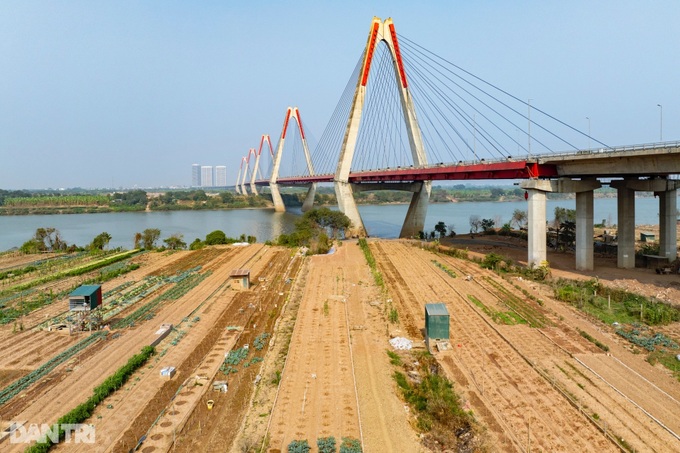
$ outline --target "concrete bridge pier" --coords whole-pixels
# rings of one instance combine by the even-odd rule
[[[404,238],[418,237],[419,233],[424,231],[428,205],[431,192],[431,181],[425,181],[421,183],[415,183],[412,197],[399,237]]]
[[[659,240],[660,244],[660,256],[664,256],[671,261],[675,260],[677,256],[677,189],[674,184],[673,187],[665,191],[659,192],[659,208],[660,236]]]
[[[309,186],[307,194],[302,206],[301,210],[302,212],[306,212],[312,209],[313,207],[314,200],[316,191],[316,183],[313,183]]]
[[[547,230],[546,193],[550,192],[565,193],[576,193],[576,270],[594,270],[594,253],[593,238],[594,234],[593,209],[594,190],[600,187],[601,183],[594,179],[574,180],[566,178],[555,180],[531,180],[523,181],[519,186],[528,191],[528,267],[540,266],[547,258]]]
[[[623,185],[613,187],[617,187],[617,267],[622,268],[631,269],[635,267],[635,191],[625,185],[625,180]]]
[[[335,191],[339,209],[343,213],[349,218],[352,223],[352,225],[348,231],[348,235],[351,237],[362,237],[366,236],[366,231],[354,198],[351,183],[336,180],[334,183]]]
[[[634,268],[635,264],[635,191],[643,191],[654,192],[659,198],[660,255],[666,257],[672,261],[677,257],[677,190],[680,185],[679,181],[673,181],[661,178],[640,180],[632,179],[617,180],[610,182],[611,187],[617,188],[618,206],[618,268]]]
[[[276,212],[285,212],[286,209],[281,196],[278,184],[274,182],[275,183],[269,182],[273,205],[274,203],[274,208]]]
[[[524,188],[528,194],[528,266],[531,268],[539,266],[547,259],[546,193],[551,191],[550,181],[544,180],[527,180],[520,183],[520,187]]]

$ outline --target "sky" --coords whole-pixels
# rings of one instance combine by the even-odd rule
[[[235,181],[240,158],[259,144],[261,133],[270,134],[276,145],[287,106],[298,106],[307,130],[320,137],[364,48],[372,17],[393,18],[398,33],[439,55],[586,132],[589,118],[592,137],[613,146],[675,140],[680,140],[680,25],[680,2],[675,0],[648,2],[619,0],[551,2],[541,1],[314,1],[278,2],[256,1],[55,1],[3,0],[0,4],[0,189],[19,189],[189,186],[191,182],[191,164],[227,165],[229,182]]]

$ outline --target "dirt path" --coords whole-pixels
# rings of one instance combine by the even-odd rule
[[[283,373],[277,401],[271,417],[269,452],[285,451],[290,441],[307,439],[313,447],[319,437],[333,436],[339,444],[342,437],[352,437],[363,441],[363,447],[365,452],[382,452],[421,451],[417,438],[411,429],[402,403],[396,395],[395,388],[390,376],[392,371],[385,353],[388,338],[378,292],[362,253],[356,242],[346,242],[332,255],[312,257],[285,368]]]

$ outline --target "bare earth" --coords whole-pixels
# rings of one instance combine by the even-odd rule
[[[157,354],[87,420],[96,427],[96,445],[60,444],[56,451],[128,451],[136,446],[140,452],[255,451],[264,445],[269,452],[285,452],[290,441],[306,439],[316,452],[316,439],[327,436],[359,438],[365,452],[431,452],[421,441],[412,411],[405,405],[391,376],[395,369],[386,353],[390,336],[406,336],[423,349],[424,303],[443,302],[450,312],[451,350],[433,353],[468,409],[485,428],[485,443],[489,451],[619,451],[619,445],[634,451],[680,451],[680,385],[665,368],[651,366],[611,329],[556,301],[545,286],[515,278],[505,279],[470,262],[423,250],[417,242],[380,240],[369,242],[389,293],[381,295],[357,242],[345,241],[331,255],[303,257],[283,248],[254,245],[247,247],[216,247],[193,252],[143,254],[141,269],[105,284],[104,291],[149,275],[171,275],[200,265],[211,274],[183,297],[162,303],[151,319],[139,321],[134,327],[113,331],[62,364],[0,407],[0,430],[11,421],[50,423],[87,399],[95,387],[153,340],[160,323],[173,323],[177,329],[157,346]],[[14,333],[9,325],[0,329],[0,390],[88,335],[41,331],[36,326],[67,309],[62,300],[25,316],[26,331]],[[604,283],[679,303],[680,277],[643,269],[617,270],[614,257],[597,256],[593,273],[575,273],[572,254],[549,253],[553,277],[598,278]],[[526,260],[526,246],[516,239],[456,237],[455,247],[467,247],[471,254],[496,252],[520,262]],[[508,297],[520,299],[536,318],[538,326],[496,324],[473,300],[501,312]],[[226,353],[249,344],[249,358],[262,359],[227,376],[219,370]],[[252,290],[236,292],[227,285],[230,270],[245,267],[251,269]],[[390,324],[385,317],[388,299],[399,310],[399,324]],[[1,451],[24,451],[26,444],[11,444],[7,437],[0,441]],[[582,330],[611,348],[607,354],[579,334]],[[213,380],[228,380],[227,393],[212,392]],[[159,370],[168,365],[178,367],[173,379],[160,377]],[[260,351],[253,348],[256,336],[268,334],[266,346]],[[31,262],[18,257],[1,264],[7,267]],[[664,328],[671,334],[680,335],[678,324]],[[144,299],[118,316],[129,315]],[[540,299],[542,306],[524,294]],[[455,277],[440,268],[445,265]]]

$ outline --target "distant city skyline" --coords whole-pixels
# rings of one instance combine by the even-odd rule
[[[227,167],[223,165],[213,166],[208,165],[192,164],[191,175],[191,187],[201,188],[222,187],[227,187]]]
[[[556,2],[522,0],[518,2],[359,2],[233,2],[167,3],[124,0],[117,2],[56,2],[7,0],[0,3],[0,179],[0,189],[187,187],[187,167],[193,162],[223,162],[231,172],[226,180],[234,182],[239,159],[258,145],[262,134],[270,134],[276,145],[287,106],[299,106],[313,151],[314,137],[321,137],[362,53],[372,17],[393,18],[397,33],[500,87],[600,141],[614,146],[680,139],[680,61],[678,57],[680,1],[641,2],[616,0]],[[253,23],[264,24],[260,33],[253,33]],[[589,139],[576,145],[589,146]]]

